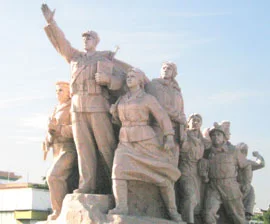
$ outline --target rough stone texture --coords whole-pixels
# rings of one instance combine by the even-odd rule
[[[85,222],[88,224],[88,223],[103,224],[175,224],[177,223],[176,222],[168,220],[141,216],[142,217],[134,216],[115,215],[104,215],[106,219],[101,222]],[[56,221],[46,221],[42,222],[38,222],[35,224],[60,224],[60,223]],[[185,222],[180,222],[176,224],[186,224]],[[65,224],[70,222],[62,222],[61,224]],[[73,224],[78,224],[76,223],[75,223]]]
[[[46,178],[50,191],[51,206],[54,213],[49,216],[53,220],[57,218],[61,210],[63,200],[66,194],[71,193],[74,189],[78,187],[78,178],[77,155],[75,145],[73,139],[72,129],[71,122],[71,115],[70,111],[71,105],[70,92],[69,90],[70,86],[68,82],[58,81],[56,84],[56,93],[58,101],[58,105],[56,105],[53,112],[49,118],[49,123],[47,129],[47,133],[45,141],[43,145],[44,155],[44,159],[46,159],[46,155],[51,148],[53,152],[53,162],[50,168],[47,173]]]
[[[109,221],[105,224],[109,223],[107,224],[175,224],[177,223],[176,222],[168,220],[155,218],[150,217],[146,217],[140,216],[141,217],[135,216],[130,216],[112,215],[107,215],[107,221]],[[184,222],[179,222],[177,224],[187,224]]]
[[[108,210],[114,207],[113,197],[109,195],[99,195],[79,194],[73,194],[71,195],[67,195],[64,201],[62,211],[60,216],[58,220],[58,224],[66,222],[66,224],[78,224],[105,223],[106,219],[105,215],[108,211]]]
[[[231,224],[232,222],[227,215],[223,206],[222,205],[218,212],[219,217],[217,221],[217,224]]]
[[[160,194],[159,189],[159,188],[152,184],[139,181],[128,181],[128,201],[129,213],[130,215],[141,216],[149,216],[159,218],[169,219],[165,206]]]
[[[154,223],[165,224],[175,224],[176,222],[164,219],[158,218],[148,217],[144,215],[166,216],[166,212],[158,190],[154,185],[145,184],[144,183],[133,182],[129,184],[129,191],[130,199],[129,206],[136,206],[130,209],[132,216],[116,215],[107,215],[109,209],[114,207],[113,197],[110,195],[101,195],[79,194],[68,194],[65,198],[63,204],[62,211],[58,219],[54,221],[48,221],[38,222],[35,224],[150,224]],[[178,224],[185,224],[185,222],[181,222]],[[137,188],[136,192],[133,191]],[[138,194],[141,197],[137,197]],[[140,198],[144,196],[144,199]],[[143,204],[145,206],[140,206]]]
[[[48,24],[44,29],[51,43],[58,52],[71,66],[70,94],[72,97],[71,105],[72,119],[72,129],[77,152],[78,153],[79,181],[78,193],[87,193],[100,191],[96,185],[97,174],[96,171],[101,165],[106,171],[107,176],[110,177],[113,160],[113,153],[117,145],[109,113],[109,105],[110,91],[116,91],[121,89],[124,80],[121,75],[126,74],[120,67],[116,66],[113,52],[105,51],[96,51],[96,47],[99,41],[98,34],[94,31],[83,33],[84,51],[78,50],[72,47],[62,31],[58,26],[54,18],[54,12],[46,4],[42,4],[42,10],[44,17]],[[97,153],[103,158],[103,164],[98,164]],[[93,39],[89,39],[90,35]]]

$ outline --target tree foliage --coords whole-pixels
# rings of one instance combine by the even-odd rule
[[[264,221],[264,219],[263,215],[261,215],[257,214],[258,215],[254,215],[252,218],[252,220],[260,221]]]
[[[269,209],[266,213],[265,211],[263,215],[264,221],[265,224],[270,224],[270,212]]]

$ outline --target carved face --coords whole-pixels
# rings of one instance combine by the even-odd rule
[[[225,128],[226,136],[227,140],[230,140],[231,132],[230,134],[230,129],[228,127],[226,130]]]
[[[85,36],[83,36],[83,42],[84,48],[86,51],[90,51],[95,50],[96,46],[96,41],[94,37],[87,35]]]
[[[60,85],[56,85],[56,95],[59,102],[59,103],[63,103],[69,100],[69,90],[66,86],[59,84]]]
[[[240,150],[241,153],[246,157],[247,157],[248,151],[248,147],[242,147]]]
[[[161,68],[160,74],[162,79],[172,79],[174,77],[173,74],[173,70],[171,66],[167,64],[163,64]]]
[[[212,144],[216,147],[218,147],[223,145],[225,141],[225,137],[223,133],[221,131],[215,130],[210,134],[212,135],[210,135],[212,142]]]
[[[190,130],[200,130],[202,123],[201,119],[199,117],[195,116],[193,116],[188,123],[188,126]]]
[[[139,79],[135,72],[131,71],[127,74],[126,81],[127,85],[129,88],[133,88],[139,86]]]

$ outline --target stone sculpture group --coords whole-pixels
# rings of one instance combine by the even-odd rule
[[[200,224],[204,223],[208,224],[223,223],[227,220],[234,224],[244,224],[252,215],[255,202],[254,190],[251,185],[252,171],[264,167],[264,158],[257,152],[252,152],[258,161],[246,160],[248,147],[244,142],[234,146],[230,141],[230,122],[214,123],[213,127],[201,132],[202,116],[196,113],[190,115],[187,119],[184,110],[184,103],[181,90],[176,80],[177,72],[177,66],[172,62],[164,62],[161,68],[160,77],[150,81],[140,69],[134,68],[126,63],[115,59],[115,52],[107,51],[95,51],[100,39],[95,31],[87,31],[82,34],[84,46],[84,51],[80,51],[72,47],[54,20],[54,12],[44,3],[41,10],[47,22],[45,31],[53,46],[71,66],[71,79],[70,83],[60,81],[56,83],[56,93],[59,103],[50,117],[46,139],[43,145],[45,156],[49,149],[53,149],[54,162],[47,175],[53,213],[47,219],[56,221],[60,214],[64,198],[68,193],[79,194],[110,194],[112,190],[115,202],[115,208],[108,208],[108,215],[132,215],[129,200],[129,186],[131,182],[141,183],[142,194],[149,194],[146,183],[157,188],[168,214],[162,218],[168,218],[177,223]],[[224,212],[223,221],[221,219],[221,212]]]

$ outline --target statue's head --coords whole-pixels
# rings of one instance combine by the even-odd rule
[[[61,81],[57,81],[55,85],[56,85],[56,95],[59,102],[59,103],[63,103],[69,100],[70,100],[70,86],[68,82]]]
[[[163,61],[162,66],[160,71],[160,75],[162,79],[166,79],[170,80],[175,78],[177,75],[177,67],[175,63],[168,61],[164,62]]]
[[[238,150],[246,157],[247,157],[248,151],[248,145],[243,142],[240,143],[236,145],[236,150]]]
[[[225,132],[225,136],[227,140],[230,140],[231,133],[230,130],[230,121],[223,121],[220,123],[223,127]]]
[[[98,35],[95,31],[87,31],[82,34],[82,35],[83,40],[84,48],[86,51],[91,51],[96,49],[96,47],[100,41],[100,39]]]
[[[210,133],[210,128],[208,127],[209,128],[205,128],[202,132],[203,137],[207,139],[208,140],[212,140],[210,138],[209,131]]]
[[[223,145],[226,141],[225,133],[224,128],[224,127],[216,122],[214,123],[212,128],[210,128],[209,133],[213,146],[218,147]]]
[[[137,68],[131,68],[128,72],[126,79],[127,86],[130,88],[132,88],[136,86],[139,86],[142,90],[144,87],[144,85],[147,79],[145,73],[139,69]]]
[[[202,123],[202,117],[201,115],[197,113],[194,113],[190,115],[187,120],[188,125],[188,129],[193,130],[200,130]]]

